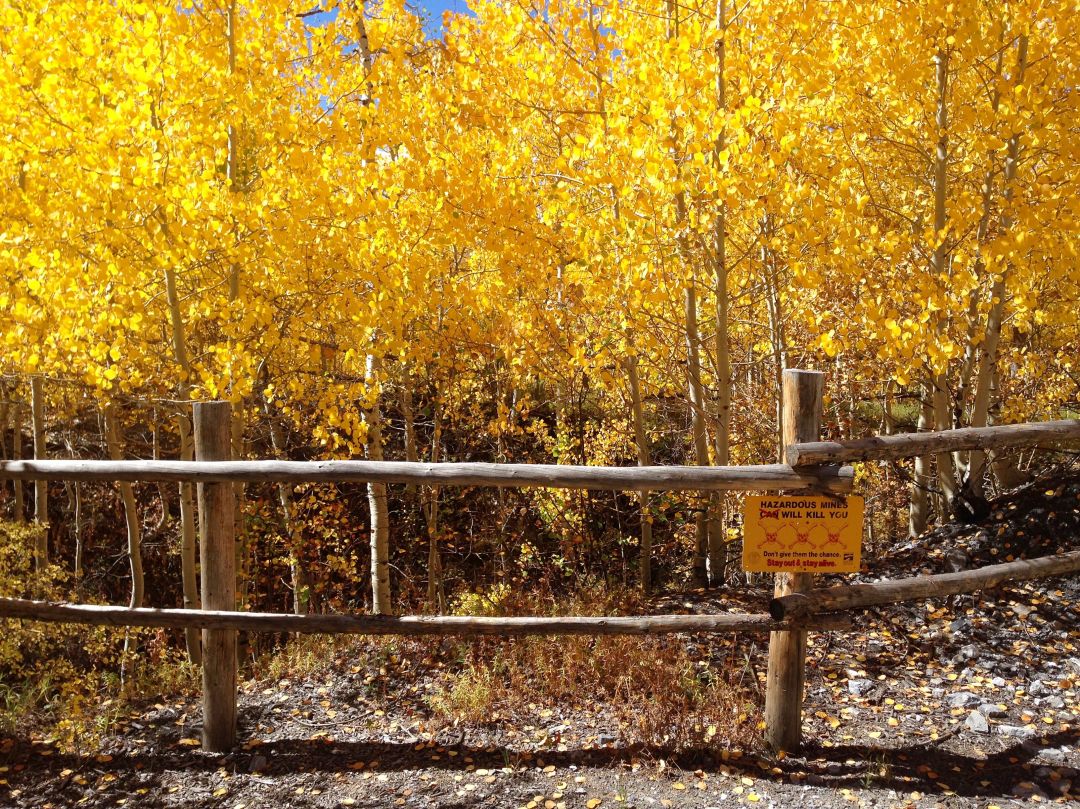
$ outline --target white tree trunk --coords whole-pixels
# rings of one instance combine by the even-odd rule
[[[709,462],[704,409],[704,399],[699,348],[700,343],[697,319],[697,300],[695,288],[691,280],[684,291],[685,318],[684,323],[687,347],[687,372],[695,463],[699,466],[708,466]],[[708,551],[710,546],[708,530],[707,506],[695,513],[695,550],[692,567],[695,581],[703,585],[708,582]]]
[[[6,386],[0,383],[0,460],[6,460],[10,457],[7,452],[7,431],[9,427],[10,407]],[[0,495],[6,500],[7,482],[0,482]]]
[[[929,518],[929,490],[932,478],[931,470],[932,460],[930,456],[917,456],[914,462],[914,476],[911,484],[909,514],[909,537],[914,538],[920,535],[926,530]],[[932,430],[933,416],[930,394],[924,390],[921,400],[917,431],[924,432]]]
[[[643,405],[637,368],[638,360],[636,356],[627,358],[625,362],[627,373],[634,433],[638,464],[643,467],[651,465],[651,454],[644,422]],[[638,490],[641,518],[639,564],[639,574],[640,584],[643,594],[648,595],[652,588],[652,522],[649,489]]]
[[[291,484],[280,481],[276,486],[286,535],[290,560],[290,572],[293,595],[293,612],[299,616],[311,613],[313,597],[310,580],[301,557],[302,533],[294,512]],[[265,407],[267,419],[270,429],[271,444],[275,457],[282,460],[286,459],[285,436],[268,403]]]
[[[714,288],[716,310],[716,331],[714,337],[716,360],[716,421],[714,439],[714,462],[722,467],[728,465],[730,457],[730,432],[732,385],[730,350],[728,335],[728,269],[726,261],[726,203],[722,195],[718,200],[713,237]],[[715,586],[723,583],[727,565],[723,518],[726,500],[722,495],[714,493],[710,498],[709,551],[708,555],[710,583]],[[716,107],[722,121],[726,113],[726,0],[717,0],[716,7],[717,46]],[[716,166],[720,165],[719,155],[725,149],[726,129],[721,125],[714,147]]]
[[[185,461],[194,460],[194,441],[189,400],[192,369],[188,353],[174,270],[166,269],[164,273],[173,353],[180,377],[177,387],[178,398],[182,401],[176,417],[180,443],[180,460]],[[185,609],[200,609],[197,563],[196,510],[194,488],[190,481],[179,484],[181,533],[181,567],[183,600]],[[186,644],[189,660],[197,666],[202,663],[201,632],[196,629],[187,629],[185,635]]]
[[[934,234],[942,234],[947,224],[948,114],[948,75],[949,57],[947,52],[939,51],[935,56],[937,91],[936,121],[939,134],[934,163]],[[947,511],[957,493],[957,483],[952,455],[948,452],[936,455],[937,480],[942,501],[939,505],[940,521],[944,522],[947,517]],[[948,429],[951,423],[947,365],[934,374],[931,382],[932,392],[934,427],[939,430]],[[944,239],[940,239],[931,257],[931,268],[934,284],[941,283],[948,270],[948,245]],[[936,322],[936,331],[942,334],[946,321],[939,315]]]
[[[428,566],[428,588],[427,595],[430,609],[441,614],[445,609],[445,580],[438,539],[439,534],[438,523],[438,507],[441,488],[437,486],[424,486],[421,493],[422,507],[429,547]],[[436,402],[435,407],[433,435],[430,456],[430,463],[439,462],[442,432],[441,407]]]
[[[144,590],[144,579],[141,552],[141,531],[136,502],[133,491],[133,485],[129,482],[119,482],[119,486],[123,501],[127,533],[127,553],[131,577],[131,594],[128,607],[138,608],[143,606]],[[109,405],[104,409],[105,437],[109,456],[113,460],[121,460],[123,456],[117,415],[114,405]]]
[[[47,444],[44,420],[44,396],[42,378],[36,375],[31,378],[31,397],[34,456],[35,460],[43,460],[47,458]],[[35,504],[34,521],[44,527],[35,545],[35,564],[39,569],[48,564],[48,481],[40,480],[35,482]]]
[[[17,401],[12,404],[11,415],[13,425],[12,460],[23,460],[22,444],[23,440],[22,431],[21,404]],[[25,522],[24,489],[23,481],[18,479],[14,482],[14,499],[13,518],[16,523],[21,523]]]
[[[976,244],[979,248],[976,253],[972,273],[978,285],[970,294],[967,314],[968,334],[957,386],[956,400],[954,404],[953,427],[962,427],[965,423],[965,416],[971,394],[970,390],[980,347],[979,330],[979,306],[983,291],[980,281],[985,271],[985,262],[982,250],[988,238],[992,216],[997,157],[996,150],[990,150],[981,188],[981,214],[976,233]],[[991,98],[991,108],[994,114],[998,113],[1000,102],[1000,91],[998,85],[1002,70],[1005,50],[1001,48],[996,59]],[[970,477],[970,452],[954,452],[954,460],[958,473]],[[980,480],[972,491],[982,496],[982,484]]]
[[[419,460],[418,450],[415,426],[414,399],[411,375],[405,374],[402,386],[401,401],[404,423],[405,458],[407,462],[415,462]],[[417,487],[410,485],[405,487],[406,495],[413,495]]]
[[[74,568],[74,574],[76,582],[81,582],[83,576],[84,552],[84,546],[82,530],[81,507],[81,497],[80,484],[76,481],[69,481],[70,488],[74,523],[73,528],[75,543]]]
[[[976,380],[971,423],[974,427],[987,426],[991,399],[991,386],[994,381],[1007,287],[1008,266],[995,279],[991,289],[991,305],[987,320],[985,334],[981,347],[981,355]],[[1009,208],[1013,195],[1013,185],[1017,171],[1020,132],[1013,132],[1008,142],[1004,171],[1004,210],[1001,217],[1001,233],[1007,233],[1012,227],[1012,216]],[[972,492],[980,497],[983,493],[986,453],[974,450],[970,455],[969,472]],[[1018,40],[1016,69],[1014,80],[1016,86],[1022,85],[1027,63],[1028,40],[1026,35],[1021,35]]]
[[[372,611],[376,614],[391,614],[389,567],[389,543],[388,508],[386,484],[372,482],[367,485],[370,515],[370,538],[371,560],[370,564],[372,595]],[[367,458],[373,461],[383,461],[381,413],[377,394],[374,403],[365,416],[367,427]],[[367,377],[369,384],[378,385],[378,359],[373,355],[367,355]]]
[[[782,393],[783,383],[783,373],[788,364],[783,306],[779,281],[779,269],[769,244],[773,231],[771,214],[765,214],[762,219],[761,252],[762,271],[765,284],[773,362],[773,384],[776,405],[775,409],[778,441],[777,448],[777,461],[783,463],[785,450],[781,436],[781,427],[784,421],[784,406]]]

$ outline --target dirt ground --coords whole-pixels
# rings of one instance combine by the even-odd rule
[[[761,747],[731,748],[720,728],[711,742],[687,750],[629,744],[602,706],[534,705],[529,711],[463,727],[436,721],[425,697],[448,669],[394,656],[375,671],[342,655],[313,679],[245,682],[240,703],[242,747],[225,756],[200,752],[198,701],[164,698],[133,713],[106,739],[99,756],[86,759],[61,753],[49,740],[26,734],[0,739],[0,807],[389,807],[719,807],[733,805],[828,807],[1005,807],[1031,803],[1080,805],[1080,576],[1005,586],[992,592],[872,610],[856,619],[856,631],[810,635],[803,750],[797,756],[771,757]],[[977,526],[949,525],[897,548],[875,565],[875,578],[950,570],[1080,548],[1080,478],[1072,477],[1024,489],[995,503],[992,515]],[[670,593],[654,600],[655,612],[762,612],[768,595],[764,585],[723,593]],[[684,640],[704,662],[737,654],[762,686],[767,639],[688,636]]]

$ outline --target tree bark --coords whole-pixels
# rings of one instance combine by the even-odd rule
[[[716,331],[714,337],[716,360],[716,421],[714,441],[714,464],[725,467],[730,461],[730,433],[732,386],[730,347],[728,336],[729,326],[728,270],[726,258],[727,226],[727,205],[722,193],[718,199],[713,235],[714,289],[716,311]],[[714,494],[710,498],[709,555],[709,581],[715,586],[722,584],[725,578],[727,564],[723,517],[726,504],[725,498]],[[716,11],[717,44],[716,107],[722,122],[726,113],[726,0],[717,0]],[[721,164],[720,155],[726,147],[726,126],[721,124],[714,146],[714,170],[718,171]]]
[[[7,450],[7,433],[9,426],[10,406],[6,387],[0,382],[0,460],[8,460],[9,456]],[[5,482],[0,485],[0,498],[6,499],[7,486]]]
[[[281,507],[290,560],[290,571],[294,614],[305,615],[311,611],[312,592],[311,585],[302,555],[302,534],[294,513],[291,485],[285,482],[279,482],[277,486],[278,499]],[[272,449],[278,459],[286,459],[285,437],[280,424],[267,402],[265,408],[270,430]]]
[[[705,421],[703,409],[705,404],[701,374],[696,290],[691,279],[684,292],[685,319],[684,323],[687,346],[687,371],[695,462],[699,466],[709,466],[709,462]],[[710,538],[708,532],[707,506],[695,513],[695,550],[692,566],[695,583],[702,587],[708,583]]]
[[[386,484],[372,481],[368,485],[368,494],[370,518],[370,569],[372,593],[372,611],[377,614],[387,614],[391,611],[389,569],[389,542],[387,493]],[[374,404],[365,416],[367,427],[367,458],[378,463],[383,460],[381,414],[377,393]],[[373,65],[373,55],[371,51],[364,17],[366,4],[361,0],[357,20],[357,37],[358,47],[365,70],[370,71]],[[367,358],[367,378],[370,384],[378,385],[377,373],[379,369],[379,361],[372,353]],[[371,103],[372,90],[369,82],[364,103]]]
[[[642,398],[640,390],[640,382],[637,369],[638,361],[636,356],[627,357],[625,362],[629,386],[631,409],[638,462],[638,466],[645,467],[651,465],[650,449],[645,428]],[[650,505],[651,495],[648,489],[638,489],[641,518],[639,564],[639,577],[641,590],[646,597],[652,590],[652,518]]]
[[[246,603],[251,574],[248,568],[249,540],[243,518],[244,484],[239,482],[234,485],[234,527],[236,538],[236,568],[238,575],[238,606],[242,607]],[[241,142],[243,128],[234,111],[229,111],[233,114],[227,125],[227,162],[226,169],[230,192],[235,195],[248,191]],[[235,0],[228,0],[226,8],[226,38],[228,65],[228,73],[231,77],[237,73],[237,38],[238,16]],[[245,412],[242,402],[238,401],[232,412],[230,427],[230,438],[232,457],[238,460],[244,457]],[[241,268],[239,262],[232,262],[229,267],[228,284],[228,294],[230,302],[239,301],[241,288]],[[238,246],[241,241],[238,222],[233,215],[234,240]]]
[[[156,483],[161,507],[161,517],[156,528],[157,532],[161,530],[170,522],[172,516],[170,507],[168,489],[164,481],[160,481]],[[152,436],[152,456],[154,460],[161,460],[160,422],[157,409],[155,407],[153,411]]]
[[[732,381],[730,351],[728,336],[729,324],[728,269],[726,259],[726,218],[727,210],[726,201],[721,197],[718,202],[714,230],[714,292],[716,300],[716,323],[715,345],[717,376],[717,426],[715,436],[715,464],[725,467],[730,461],[730,429]],[[717,70],[716,85],[717,109],[722,118],[726,113],[725,65],[726,61],[726,0],[717,0],[716,22],[719,38],[717,44]],[[719,153],[724,150],[726,141],[726,128],[722,125],[716,139],[715,149],[716,165],[720,164]]]
[[[23,455],[22,446],[22,432],[21,409],[19,402],[15,402],[12,406],[11,411],[13,426],[12,457],[15,461],[22,460]],[[25,522],[24,485],[22,480],[16,479],[13,484],[14,490],[14,497],[13,518],[16,523],[21,523]]]
[[[227,158],[226,171],[231,191],[238,193],[241,189],[240,166],[239,127],[234,120],[229,120],[227,128]],[[236,32],[237,20],[235,0],[229,0],[226,9],[226,28],[228,72],[231,77],[236,71]],[[238,295],[239,289],[238,266],[234,263],[230,268],[230,298],[235,299]],[[235,276],[235,286],[233,280]]]
[[[195,489],[191,481],[183,481],[179,484],[181,535],[181,565],[183,601],[185,609],[199,609],[201,605],[198,587]],[[177,423],[180,440],[180,456],[182,461],[192,462],[194,458],[194,444],[192,424],[187,415],[189,405],[177,413]],[[195,665],[201,665],[202,659],[201,633],[192,629],[186,632],[185,640],[189,661]]]
[[[424,486],[421,491],[421,502],[429,546],[428,563],[428,586],[427,595],[429,608],[438,613],[442,613],[446,609],[445,596],[445,580],[439,545],[438,512],[440,486]],[[434,425],[430,457],[430,463],[438,463],[442,436],[441,405],[435,403]]]
[[[685,192],[681,188],[674,193],[677,231],[676,240],[684,282],[684,329],[687,351],[687,381],[695,462],[699,466],[709,466],[702,372],[700,358],[700,336],[698,326],[698,308],[694,262],[687,233],[688,221]],[[696,586],[708,585],[708,554],[709,544],[707,510],[707,500],[705,506],[695,513],[695,545],[692,563],[692,576]],[[679,5],[673,0],[667,0],[666,37],[670,40],[679,37]],[[672,116],[670,127],[672,143],[679,143],[676,118]],[[676,146],[673,150],[673,158],[677,173],[681,176],[680,156]]]
[[[953,426],[958,428],[964,426],[971,386],[981,341],[978,337],[979,325],[979,305],[982,294],[981,279],[985,271],[984,249],[989,235],[993,209],[995,168],[997,161],[996,150],[990,149],[987,158],[987,165],[981,189],[981,212],[975,239],[977,250],[972,272],[977,285],[969,297],[967,317],[968,325],[968,335],[957,387],[957,393],[954,405]],[[1003,46],[996,57],[990,103],[992,112],[996,117],[1000,104],[999,82],[1002,72],[1005,50]],[[958,470],[970,479],[970,462],[969,453],[954,453],[954,462]],[[978,496],[983,496],[981,480],[971,491]]]
[[[914,473],[910,490],[909,521],[908,535],[912,538],[919,536],[926,530],[929,519],[929,492],[932,480],[931,471],[932,458],[928,455],[918,455],[914,462]],[[933,415],[931,401],[925,389],[921,398],[917,431],[926,432],[931,431],[933,424]]]
[[[995,279],[991,288],[991,305],[987,320],[976,381],[972,412],[972,427],[982,427],[988,423],[991,395],[991,386],[998,357],[998,351],[1003,319],[1009,269],[1007,265]],[[1001,233],[1007,233],[1013,228],[1012,215],[1009,207],[1012,201],[1019,154],[1019,132],[1013,132],[1008,141],[1004,170],[1004,210],[1001,217]],[[980,451],[971,453],[969,463],[969,479],[972,492],[978,497],[984,494],[984,474],[986,463],[986,454]],[[1028,37],[1022,34],[1019,38],[1017,48],[1017,59],[1014,86],[1022,86],[1027,63]]]
[[[130,482],[120,482],[119,486],[123,502],[127,534],[127,553],[131,577],[131,592],[129,607],[133,608],[142,607],[144,595],[144,579],[141,552],[141,530],[133,486]],[[113,460],[120,460],[122,456],[120,433],[115,406],[110,404],[104,408],[105,436],[109,456]]]
[[[1021,470],[1018,463],[1018,455],[1014,452],[991,453],[991,466],[999,492],[1019,486],[1028,478]],[[996,363],[991,371],[991,396],[1000,391],[1000,376]]]
[[[388,506],[386,484],[372,481],[368,485],[368,495],[370,515],[370,540],[371,560],[370,564],[372,595],[372,611],[376,614],[389,614],[391,610],[389,570],[389,545]],[[377,393],[373,405],[365,415],[367,426],[367,457],[374,462],[383,462],[381,411]],[[369,354],[367,358],[367,375],[368,383],[377,387],[379,383],[378,377],[379,363],[375,356]]]
[[[935,60],[938,99],[937,103],[936,120],[939,135],[934,164],[934,228],[937,244],[931,258],[931,269],[933,276],[933,284],[944,284],[948,273],[949,249],[944,234],[947,222],[948,118],[948,78],[949,56],[946,51],[938,51]],[[934,373],[931,381],[934,425],[939,431],[951,427],[951,410],[948,385],[948,361]],[[935,458],[938,485],[942,501],[939,505],[939,520],[944,521],[947,516],[947,510],[957,494],[957,482],[952,455],[948,453],[939,453]],[[936,319],[936,330],[939,335],[944,331],[945,319],[939,315]]]
[[[31,376],[31,394],[34,458],[39,461],[47,458],[47,444],[44,417],[44,396],[42,380],[39,375]],[[35,486],[35,504],[34,521],[45,528],[39,535],[35,547],[35,563],[38,570],[47,565],[49,560],[48,545],[48,481],[36,481]]]
[[[82,531],[82,517],[80,484],[76,481],[65,480],[65,490],[68,496],[69,509],[73,516],[73,522],[72,529],[75,549],[74,554],[73,574],[77,585],[83,578],[84,547]],[[75,457],[75,451],[70,432],[64,442],[70,459]],[[159,482],[159,486],[165,485]]]
[[[166,295],[170,321],[170,333],[174,359],[178,367],[177,393],[181,403],[177,415],[177,424],[180,442],[180,461],[193,461],[195,452],[192,421],[188,415],[191,411],[190,398],[190,382],[193,372],[188,352],[174,269],[165,268],[164,272]],[[184,606],[188,609],[198,609],[200,605],[197,562],[196,511],[194,487],[190,481],[181,481],[180,486],[181,554],[182,587]],[[186,644],[189,660],[197,666],[202,663],[201,634],[193,630],[186,633]]]
[[[84,544],[82,530],[81,507],[81,494],[79,482],[69,482],[70,488],[74,523],[73,528],[75,543],[74,568],[74,574],[76,582],[81,582],[84,571]]]
[[[250,585],[249,552],[249,539],[243,516],[243,505],[245,497],[245,483],[237,482],[234,486],[234,508],[235,568],[237,573],[238,585],[236,589],[238,601],[237,607],[242,608],[246,603]],[[246,426],[245,409],[241,400],[232,410],[232,416],[230,422],[230,447],[233,458],[239,460],[245,456],[244,435]]]
[[[764,214],[761,227],[761,257],[763,278],[765,283],[766,299],[770,330],[770,342],[772,347],[774,388],[778,444],[778,461],[783,462],[785,449],[782,443],[782,431],[781,426],[784,422],[783,374],[787,364],[786,336],[784,326],[783,307],[779,285],[779,270],[769,244],[772,237],[772,222],[770,214]]]
[[[414,398],[411,375],[406,374],[402,386],[402,396],[401,400],[404,424],[405,459],[409,462],[419,462],[419,457],[415,426]],[[412,496],[417,488],[413,485],[406,485],[405,490],[407,495]]]

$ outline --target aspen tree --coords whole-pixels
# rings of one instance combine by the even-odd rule
[[[440,486],[423,486],[421,493],[421,504],[428,540],[428,578],[427,597],[430,608],[439,613],[445,611],[446,605],[445,582],[442,561],[438,543],[439,535],[439,506]],[[429,458],[430,463],[439,463],[442,438],[442,404],[437,391],[433,405],[433,428]]]
[[[163,272],[169,317],[172,354],[178,370],[177,392],[179,400],[176,418],[181,461],[193,461],[195,448],[191,412],[191,379],[194,375],[189,356],[175,273],[173,269],[167,267]],[[200,609],[198,586],[195,488],[191,482],[180,482],[179,487],[181,542],[181,575],[184,609]],[[201,631],[196,629],[186,629],[185,634],[186,646],[189,660],[197,666],[202,662]]]
[[[30,380],[31,386],[31,402],[34,456],[35,460],[42,460],[48,458],[44,415],[45,399],[41,375],[33,375]],[[34,483],[35,500],[34,522],[48,527],[48,481],[39,480]],[[49,563],[48,530],[42,530],[39,534],[35,547],[35,566],[40,570]]]
[[[370,530],[372,611],[377,614],[389,614],[392,610],[390,597],[389,554],[389,522],[386,483],[369,482],[367,486],[370,515]],[[379,402],[379,363],[374,354],[368,354],[365,381],[370,387],[371,399],[365,414],[367,429],[366,447],[368,460],[383,461],[382,433],[382,420]]]
[[[118,486],[120,490],[123,503],[127,536],[127,554],[131,579],[131,593],[128,607],[137,608],[143,607],[144,593],[144,578],[141,546],[142,540],[140,522],[133,484],[129,482],[119,482]],[[103,411],[105,441],[110,460],[122,460],[123,454],[118,416],[114,404],[107,404]]]
[[[981,285],[973,290],[969,298],[967,314],[968,332],[958,380],[953,422],[954,427],[963,426],[967,415],[966,411],[971,394],[972,378],[978,359]],[[976,252],[972,272],[977,280],[984,276],[986,268],[986,250],[994,207],[998,157],[992,148],[987,154],[987,167],[984,173],[980,190],[981,211],[976,234]],[[1000,104],[1000,82],[1004,61],[1005,47],[1001,47],[994,62],[994,70],[991,81],[990,105],[993,115],[998,115]],[[970,453],[955,453],[954,460],[958,469],[963,469],[970,479]],[[972,492],[982,495],[983,482],[971,480]]]
[[[648,438],[645,428],[642,398],[638,373],[638,360],[636,356],[629,356],[625,361],[638,466],[649,466],[651,462]],[[639,568],[640,586],[644,595],[649,595],[652,588],[652,517],[650,505],[651,496],[649,490],[640,490],[638,494],[640,503],[641,522],[640,535]]]
[[[990,389],[998,356],[1009,271],[1007,264],[994,278],[990,291],[990,306],[985,327],[984,336],[980,346],[980,355],[972,407],[971,426],[978,427],[987,425],[990,406]],[[1003,175],[1004,197],[1000,225],[1001,232],[1006,234],[1011,231],[1013,224],[1013,214],[1010,208],[1014,198],[1019,150],[1020,131],[1013,131],[1008,140]],[[973,493],[980,497],[983,493],[983,484],[986,455],[980,451],[972,451],[970,458],[969,476]],[[1019,88],[1023,86],[1027,63],[1028,37],[1021,33],[1017,39],[1014,87]]]
[[[686,231],[688,222],[685,191],[682,187],[680,163],[683,158],[675,147],[671,159],[675,165],[676,189],[674,193],[675,219],[675,240],[678,246],[679,272],[682,277],[684,314],[683,321],[687,352],[686,371],[694,455],[696,464],[700,466],[709,465],[705,416],[705,402],[700,355],[700,336],[698,328],[698,306],[694,262]],[[692,567],[694,579],[701,586],[708,583],[709,522],[706,507],[695,511],[695,547]],[[678,40],[680,33],[679,6],[670,0],[667,4],[667,37],[669,41]],[[678,143],[677,123],[673,116],[671,123],[673,145]]]
[[[295,516],[291,485],[285,482],[279,482],[276,487],[286,535],[288,539],[289,562],[293,595],[293,613],[299,615],[310,614],[312,605],[313,595],[311,584],[302,555],[303,536],[299,522]],[[270,430],[271,443],[275,456],[280,459],[286,459],[285,439],[279,419],[271,410],[270,403],[265,403],[265,411]]]
[[[23,459],[22,445],[23,438],[22,434],[21,407],[19,402],[15,401],[12,406],[11,413],[13,428],[12,459],[19,460]],[[16,523],[23,523],[25,519],[24,506],[24,488],[22,480],[14,480],[14,495],[13,518]]]
[[[9,459],[7,448],[7,432],[9,428],[10,404],[8,397],[9,396],[6,385],[0,380],[0,461]],[[0,486],[0,494],[6,500],[7,484],[5,480]]]
[[[938,133],[934,162],[934,235],[936,244],[931,259],[931,283],[942,283],[949,272],[949,238],[946,231],[947,219],[947,186],[949,151],[949,101],[948,97],[949,51],[939,49],[934,58],[937,93],[936,121]],[[946,363],[933,374],[928,394],[932,399],[934,426],[937,430],[946,429],[951,425],[950,415],[952,410],[949,395],[948,367]],[[957,482],[951,453],[942,453],[935,456],[937,480],[943,502],[939,508],[939,516],[943,520],[947,517],[942,508],[948,509],[957,494]],[[940,315],[937,319],[937,332],[941,333],[946,326]]]
[[[730,464],[730,436],[732,384],[729,331],[729,309],[727,247],[727,204],[722,194],[718,194],[713,235],[714,290],[716,310],[716,320],[714,341],[716,368],[716,425],[714,435],[714,452],[716,465],[725,466]],[[715,168],[719,169],[726,146],[726,37],[727,19],[726,0],[716,0],[716,110],[721,121],[716,138],[713,156]],[[722,582],[726,566],[726,538],[723,533],[722,512],[724,507],[722,495],[712,494],[712,517],[714,522],[709,531],[709,554],[711,577],[715,585]]]

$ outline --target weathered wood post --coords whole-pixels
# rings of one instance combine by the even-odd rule
[[[806,631],[773,631],[770,636],[765,712],[765,734],[767,743],[776,751],[795,751],[800,744],[806,649]],[[782,442],[785,448],[794,443],[819,440],[823,405],[824,374],[816,371],[785,369],[783,373],[783,422],[781,426]],[[813,574],[797,573],[778,573],[775,577],[774,593],[777,597],[813,589]]]
[[[236,602],[234,485],[227,482],[199,482],[197,486],[201,572],[202,606],[205,610],[235,610]],[[203,653],[202,683],[203,687],[203,750],[224,753],[235,745],[237,672],[236,631],[232,629],[204,629],[202,633]],[[194,403],[195,456],[197,461],[231,461],[230,403],[223,401]]]

